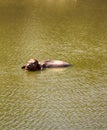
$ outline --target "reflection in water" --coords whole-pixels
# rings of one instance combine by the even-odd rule
[[[22,130],[46,129],[57,130],[101,130],[107,129],[107,107],[107,89],[106,85],[107,61],[106,59],[107,55],[106,46],[107,40],[106,35],[107,37],[107,1],[103,0],[95,0],[90,2],[90,0],[85,1],[69,0],[33,0],[35,1],[25,0],[21,1],[17,0],[7,0],[3,1],[0,1],[0,72],[0,130],[7,130],[15,129]],[[72,66],[68,68],[52,69],[47,69],[43,71],[33,72],[23,71],[21,67],[29,58],[36,58],[41,60],[46,59],[56,59],[66,61],[72,64]]]

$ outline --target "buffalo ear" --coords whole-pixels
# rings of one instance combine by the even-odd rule
[[[23,66],[20,68],[25,69],[26,66]]]

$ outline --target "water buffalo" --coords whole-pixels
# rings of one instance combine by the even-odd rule
[[[46,68],[55,68],[64,67],[68,67],[71,65],[68,63],[63,61],[57,60],[46,60],[39,62],[37,61],[39,60],[34,59],[30,59],[26,65],[21,67],[23,68],[21,69],[30,70],[28,71],[33,71],[42,70]]]

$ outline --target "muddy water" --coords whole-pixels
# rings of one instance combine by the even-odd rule
[[[107,44],[107,0],[43,0],[35,0],[33,1],[29,0],[17,1],[7,0],[5,1],[0,1],[0,72],[0,130],[107,130],[107,57],[107,52],[106,48]],[[49,59],[57,59],[66,61],[72,64],[72,66],[68,68],[54,69],[49,69],[39,72],[28,72],[21,70],[21,66],[27,62],[30,58],[36,58],[40,60]]]

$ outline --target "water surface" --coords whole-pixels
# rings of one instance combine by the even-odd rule
[[[3,1],[0,1],[0,72],[0,130],[107,130],[107,48],[107,0],[33,0],[35,1],[27,0],[20,1],[14,0],[7,0]],[[49,59],[57,59],[69,62],[73,65],[69,68],[53,69],[46,69],[45,71],[37,72],[29,72],[21,70],[21,66],[25,64],[30,58],[36,58],[40,60]]]

